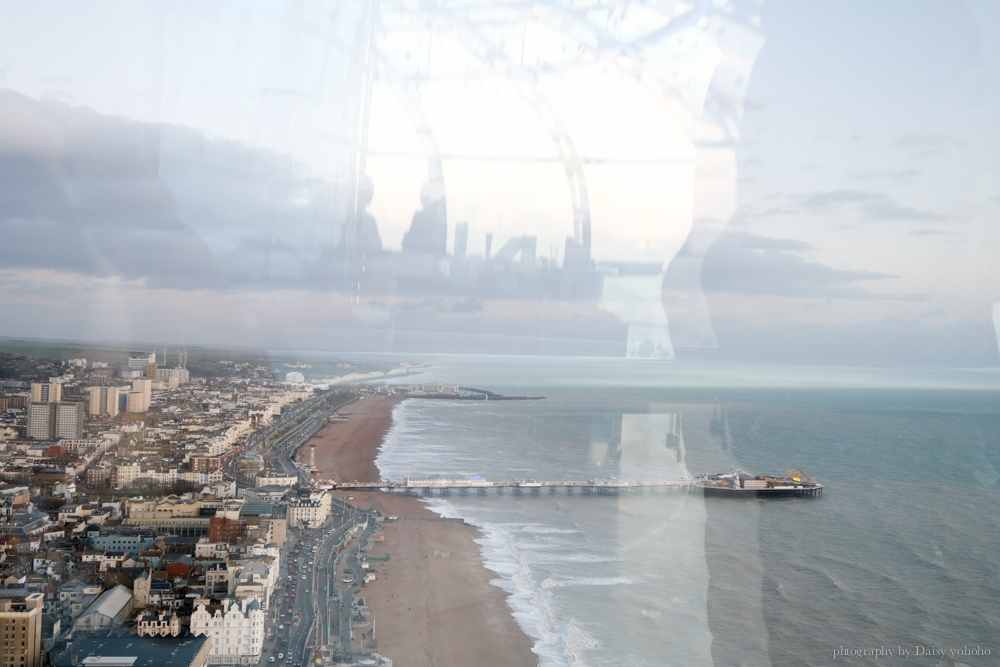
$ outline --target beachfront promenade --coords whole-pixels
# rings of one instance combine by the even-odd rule
[[[540,481],[506,480],[489,482],[481,480],[455,479],[427,479],[423,480],[407,479],[402,482],[381,481],[375,482],[340,482],[335,485],[338,490],[376,491],[414,493],[424,496],[514,495],[555,495],[561,492],[567,495],[619,495],[645,493],[664,493],[687,489],[695,484],[695,480],[681,480],[635,481],[611,478],[577,481]]]

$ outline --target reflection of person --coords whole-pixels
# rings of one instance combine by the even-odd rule
[[[375,218],[366,210],[373,200],[374,190],[372,179],[368,176],[364,176],[359,186],[358,199],[359,203],[358,220],[358,248],[360,252],[370,256],[382,252],[382,242]]]
[[[424,253],[442,257],[446,254],[447,232],[446,210],[443,183],[439,181],[431,181],[424,184],[421,190],[421,197],[422,209],[414,214],[410,228],[404,235],[402,242],[402,249],[407,252]]]

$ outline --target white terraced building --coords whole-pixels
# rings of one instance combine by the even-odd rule
[[[262,653],[264,630],[264,613],[258,598],[249,598],[241,602],[228,598],[223,600],[221,607],[214,606],[210,612],[206,600],[199,601],[190,621],[190,632],[196,636],[206,635],[212,638],[212,646],[207,664],[253,664],[258,662]]]
[[[304,526],[309,527],[316,527],[323,523],[331,513],[331,498],[328,493],[311,493],[309,498],[299,498],[288,503],[287,518],[289,526],[294,527]]]

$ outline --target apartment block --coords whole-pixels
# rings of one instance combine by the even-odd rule
[[[88,413],[92,415],[106,415],[112,417],[118,416],[119,408],[119,387],[98,387],[96,386],[89,389]]]
[[[30,392],[30,402],[53,403],[61,401],[61,397],[62,385],[57,383],[31,383]]]
[[[84,404],[79,402],[60,402],[56,403],[38,402],[31,402],[28,408],[28,427],[27,432],[29,439],[48,440],[63,438],[70,438],[75,439],[82,438],[84,418]]]
[[[148,411],[151,402],[152,380],[145,378],[137,378],[132,381],[132,389],[128,393],[126,407],[128,413],[143,413]]]
[[[41,637],[44,596],[41,592],[28,594],[24,589],[0,591],[0,633],[4,638],[0,655],[0,667],[42,667]]]

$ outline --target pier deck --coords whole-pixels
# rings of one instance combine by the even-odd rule
[[[517,480],[486,482],[475,482],[463,480],[411,480],[404,482],[387,481],[371,482],[336,483],[336,490],[372,491],[416,493],[425,497],[442,496],[496,496],[555,495],[561,493],[565,495],[588,495],[613,496],[633,494],[660,493],[695,490],[703,491],[706,496],[763,498],[780,497],[816,497],[822,494],[822,485],[763,489],[722,489],[700,484],[695,479],[675,480],[633,481],[611,479],[607,480],[561,481],[523,481]]]

